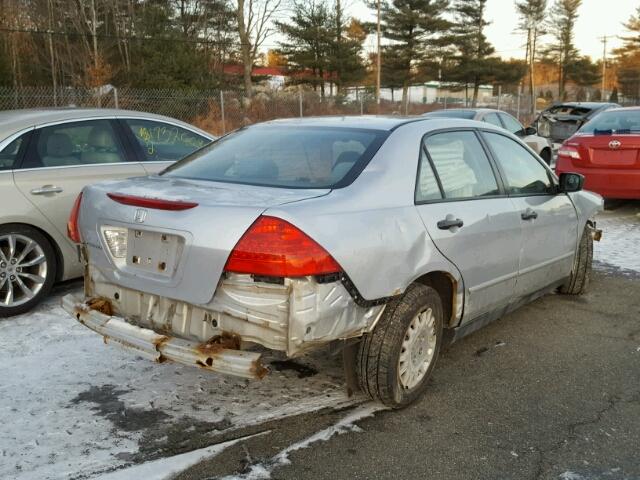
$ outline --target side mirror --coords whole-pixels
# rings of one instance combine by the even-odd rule
[[[576,192],[582,190],[584,183],[584,176],[580,174],[576,173],[561,173],[559,177],[559,183],[558,192],[563,193]]]
[[[536,127],[532,126],[531,126],[524,128],[524,132],[525,136],[533,135],[537,135],[538,132]]]

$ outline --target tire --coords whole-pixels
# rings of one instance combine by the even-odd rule
[[[425,390],[439,353],[443,335],[443,311],[441,298],[434,288],[420,284],[412,284],[401,297],[389,303],[373,331],[365,335],[360,343],[356,368],[361,389],[373,399],[393,408],[401,408],[415,401]],[[416,363],[422,367],[417,370],[423,374],[410,379],[411,371],[416,371],[415,366],[407,368],[407,365],[416,365],[411,361],[403,363],[405,370],[402,374],[401,354],[406,361],[408,354],[410,359],[413,351],[416,355]],[[407,348],[407,342],[411,340],[409,328],[412,328],[414,339]],[[424,320],[421,324],[420,317]]]
[[[593,245],[592,228],[588,223],[584,230],[578,247],[578,251],[575,257],[574,264],[571,275],[567,283],[558,288],[560,293],[570,295],[580,295],[586,292],[590,279],[592,267],[593,251]]]
[[[48,296],[56,278],[56,255],[50,242],[42,233],[35,229],[26,225],[8,224],[0,226],[0,318],[21,314],[30,310]],[[10,253],[13,245],[13,255]]]
[[[552,158],[552,153],[550,149],[546,148],[541,151],[540,156],[548,166],[551,166]]]

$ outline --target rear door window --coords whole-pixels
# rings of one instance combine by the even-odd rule
[[[487,114],[483,117],[483,121],[499,127],[504,128],[497,114],[492,112]]]
[[[555,191],[547,169],[523,146],[507,136],[483,131],[483,135],[486,139],[503,173],[508,192],[513,195],[539,195],[550,194]]]
[[[435,168],[445,199],[460,199],[499,195],[499,189],[497,181],[488,158],[479,140],[473,131],[459,131],[457,132],[445,132],[432,135],[424,139],[424,146]],[[429,163],[422,161],[421,166],[421,176]]]
[[[523,126],[514,118],[510,115],[501,113],[499,115],[504,124],[506,130],[510,132],[515,134],[523,132]]]
[[[105,164],[122,163],[127,161],[126,155],[119,138],[110,120],[93,120],[80,122],[65,123],[36,130],[35,148],[30,147],[28,154],[21,168],[58,167],[80,165]]]
[[[209,139],[203,136],[181,127],[172,124],[156,121],[141,119],[125,119],[124,121],[131,130],[142,150],[143,154],[143,160],[148,161],[176,161],[185,157],[210,143]]]

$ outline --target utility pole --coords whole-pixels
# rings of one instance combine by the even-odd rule
[[[601,100],[603,100],[605,96],[606,78],[606,64],[607,44],[608,36],[604,36],[600,38],[603,44],[602,70],[602,75],[601,96]]]
[[[380,98],[381,76],[381,36],[380,13],[380,4],[381,0],[377,0],[377,57],[376,80],[376,102],[378,106],[378,114],[379,112],[381,99]]]

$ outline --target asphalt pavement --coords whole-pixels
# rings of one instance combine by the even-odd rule
[[[278,453],[337,422],[350,412],[329,410],[288,418],[240,431],[236,435],[267,432],[231,447],[212,459],[196,465],[178,476],[179,480],[223,477],[258,478],[256,466],[267,467],[273,479],[513,479],[640,479],[640,278],[612,272],[594,274],[588,295],[577,297],[548,295],[456,343],[441,355],[425,397],[413,405],[401,411],[382,411],[357,423],[357,428],[288,453],[288,462],[278,462]]]

